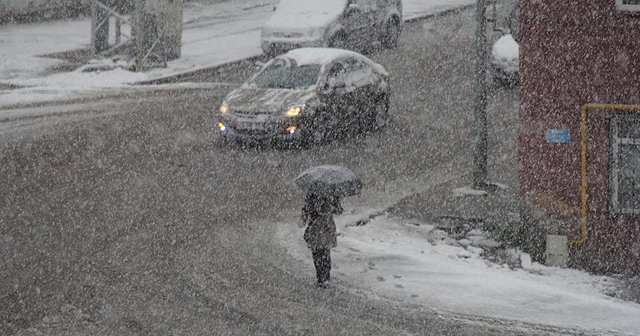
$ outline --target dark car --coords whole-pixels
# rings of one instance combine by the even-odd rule
[[[297,143],[312,142],[357,131],[361,132],[378,130],[387,125],[390,93],[389,76],[383,67],[358,53],[341,49],[323,48],[303,48],[294,50],[273,59],[264,65],[254,76],[238,88],[229,93],[219,108],[216,123],[222,137],[226,140],[280,140]]]
[[[402,0],[281,0],[270,19],[264,25],[261,36],[261,45],[265,54],[274,55],[301,47],[328,47],[364,51],[376,46],[380,46],[390,48],[396,45],[403,26],[402,9]]]

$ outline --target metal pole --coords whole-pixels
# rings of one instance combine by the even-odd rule
[[[134,22],[134,28],[135,36],[134,40],[135,44],[136,66],[136,71],[143,71],[144,65],[145,48],[144,48],[146,36],[145,31],[144,22],[145,16],[145,12],[146,0],[133,0],[135,8],[134,9],[134,13],[135,17]]]
[[[99,0],[95,0],[91,2],[92,17],[91,20],[91,40],[92,52],[95,54],[107,50],[109,47],[109,26],[108,22],[109,18],[109,13],[105,11]]]
[[[122,26],[122,22],[120,18],[119,17],[115,17],[115,44],[118,45],[121,43],[122,34],[121,32]]]
[[[487,118],[486,114],[487,100],[486,74],[487,70],[487,52],[486,19],[485,15],[486,11],[487,0],[477,0],[476,16],[477,24],[477,28],[475,40],[476,56],[476,70],[475,79],[476,85],[474,114],[475,126],[474,149],[473,187],[477,189],[484,189],[487,185],[486,181],[487,175]]]

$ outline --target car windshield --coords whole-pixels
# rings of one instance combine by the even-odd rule
[[[321,69],[321,65],[315,64],[300,66],[282,61],[284,62],[274,62],[269,65],[247,84],[261,88],[297,89],[302,90],[307,89],[317,83],[319,74]]]

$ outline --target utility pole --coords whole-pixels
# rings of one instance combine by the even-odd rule
[[[145,44],[145,39],[147,38],[144,26],[146,16],[145,14],[146,4],[146,0],[132,0],[133,6],[132,10],[133,18],[133,26],[132,33],[134,37],[134,53],[135,57],[136,71],[143,71],[144,65],[144,60],[146,49],[144,48]]]
[[[487,118],[486,114],[487,100],[486,74],[487,70],[487,48],[486,25],[486,15],[487,0],[477,0],[476,11],[477,29],[475,39],[476,56],[475,95],[474,120],[475,120],[474,153],[473,185],[474,189],[486,189],[487,185]]]
[[[93,54],[97,54],[109,49],[109,14],[102,5],[99,0],[95,0],[90,2],[92,15],[91,18],[91,45]]]

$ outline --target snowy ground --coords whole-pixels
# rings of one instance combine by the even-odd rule
[[[272,9],[277,0],[238,0],[209,5],[190,3],[185,8],[182,58],[169,63],[167,68],[153,70],[146,73],[131,73],[125,70],[116,70],[97,72],[76,71],[52,74],[50,69],[63,61],[40,57],[44,55],[89,47],[90,35],[90,19],[82,19],[42,23],[0,26],[0,86],[18,86],[24,88],[0,91],[0,107],[10,105],[82,96],[92,92],[115,88],[120,88],[136,82],[191,71],[261,54],[260,45],[260,28],[272,13]],[[474,3],[474,0],[404,0],[404,19],[411,19],[463,5]]]
[[[399,301],[409,305],[422,305],[452,317],[475,321],[511,321],[509,325],[535,326],[541,325],[576,330],[570,334],[584,335],[580,330],[587,330],[589,335],[640,335],[640,305],[610,296],[621,285],[616,278],[592,275],[578,270],[549,267],[531,262],[529,257],[492,239],[486,232],[475,230],[456,236],[448,234],[431,223],[389,217],[385,211],[409,195],[428,192],[441,183],[461,180],[461,172],[470,169],[466,160],[455,160],[444,165],[432,168],[427,175],[408,181],[397,181],[383,190],[368,189],[363,195],[344,199],[344,214],[335,217],[339,235],[337,248],[332,251],[332,278],[339,284],[346,283],[345,290],[354,289],[375,297]],[[300,225],[299,214],[295,214],[285,223],[280,223],[278,235],[285,249],[295,258],[306,264],[311,286],[314,280],[314,272],[310,254],[302,238],[304,230]],[[460,188],[450,190],[454,194],[472,194],[469,189]],[[366,225],[356,226],[360,219],[374,217]]]
[[[376,218],[364,226],[353,226],[362,215],[347,208],[346,214],[336,218],[340,234],[337,248],[333,250],[333,278],[340,283],[348,283],[375,296],[428,307],[442,313],[465,319],[489,319],[512,320],[512,325],[542,325],[579,330],[587,330],[591,333],[606,335],[640,335],[640,305],[620,300],[606,295],[617,280],[612,278],[590,275],[581,271],[548,267],[531,262],[527,255],[505,249],[508,263],[494,263],[483,257],[483,251],[497,247],[499,243],[487,237],[486,233],[479,230],[472,230],[462,237],[453,237],[429,224],[392,218],[385,215]],[[310,283],[313,272],[310,255],[301,238],[304,229],[291,222],[283,231],[283,238],[290,253],[309,264]]]

